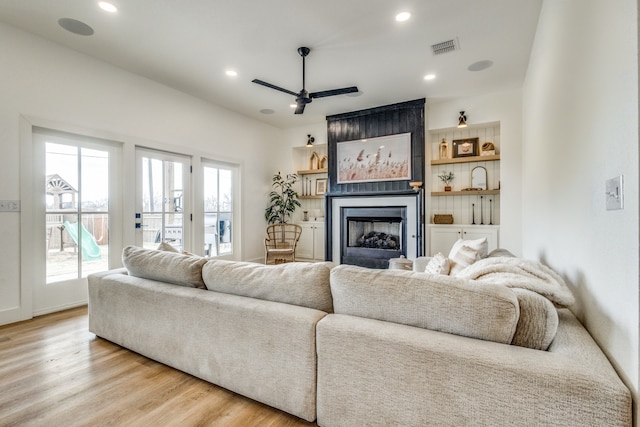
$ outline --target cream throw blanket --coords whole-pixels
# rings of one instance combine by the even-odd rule
[[[561,276],[551,269],[539,262],[520,258],[504,257],[491,257],[478,260],[458,273],[456,277],[503,285],[512,288],[520,288],[532,291],[545,297],[559,307],[568,307],[575,302],[573,295]]]

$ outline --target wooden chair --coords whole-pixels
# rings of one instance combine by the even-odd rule
[[[302,229],[298,224],[272,224],[267,227],[267,237],[264,242],[265,244],[265,264],[277,264],[289,262],[295,262],[295,256],[296,246],[301,235]]]

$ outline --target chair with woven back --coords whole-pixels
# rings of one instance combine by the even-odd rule
[[[278,223],[267,226],[267,238],[265,238],[265,264],[277,264],[289,262],[295,262],[295,255],[296,247],[303,228],[296,224]]]

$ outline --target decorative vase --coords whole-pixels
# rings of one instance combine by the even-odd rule
[[[445,185],[444,187],[444,191],[447,192],[451,191],[452,189],[452,187],[448,185]]]

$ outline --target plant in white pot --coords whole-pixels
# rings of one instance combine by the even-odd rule
[[[446,172],[443,171],[438,177],[444,184],[444,191],[451,191],[451,188],[450,184],[453,180],[454,179],[454,175],[452,171]]]
[[[269,194],[269,204],[265,211],[265,218],[269,224],[280,223],[286,223],[297,207],[302,207],[298,199],[298,195],[293,186],[298,180],[298,174],[288,174],[284,178],[280,172],[279,172],[272,177],[272,190]]]

